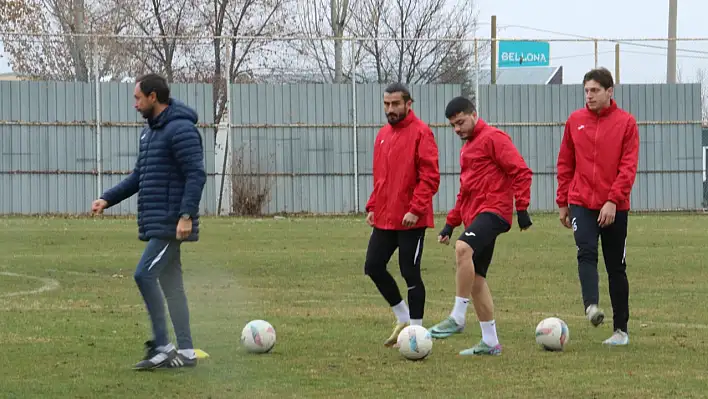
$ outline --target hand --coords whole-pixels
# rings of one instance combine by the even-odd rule
[[[373,227],[374,225],[374,212],[368,212],[367,216],[366,217],[366,222],[368,225]]]
[[[418,221],[419,217],[410,212],[409,212],[405,214],[402,222],[403,226],[407,227],[411,227],[415,225]]]
[[[528,211],[524,210],[522,211],[517,211],[517,218],[520,229],[522,231],[526,230],[531,227],[533,223],[532,222],[530,217],[528,213]]]
[[[93,201],[92,205],[91,210],[94,215],[102,214],[104,210],[108,205],[107,201],[102,199],[98,199],[94,201]]]
[[[603,206],[600,211],[598,219],[599,226],[603,228],[608,226],[614,223],[616,212],[616,204],[608,200]]]
[[[449,245],[449,241],[451,236],[454,229],[453,227],[448,224],[446,224],[439,234],[438,237],[438,242],[442,244]]]
[[[561,222],[563,226],[570,229],[572,227],[570,219],[569,211],[568,207],[561,207],[559,210],[559,217]]]
[[[183,240],[189,237],[192,231],[192,219],[186,219],[180,218],[177,227],[176,232],[176,236],[177,240]]]

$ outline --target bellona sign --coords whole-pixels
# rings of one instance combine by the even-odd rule
[[[498,49],[498,67],[503,68],[518,67],[549,66],[550,58],[550,46],[548,42],[522,41],[500,41]]]

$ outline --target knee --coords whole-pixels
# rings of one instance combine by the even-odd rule
[[[472,259],[474,252],[470,245],[463,241],[458,240],[455,245],[455,249],[456,257],[458,261],[462,259]]]
[[[420,269],[412,267],[404,268],[401,271],[402,276],[406,282],[407,286],[410,287],[422,286],[422,279]]]
[[[150,281],[151,277],[150,273],[144,268],[140,268],[135,272],[134,277],[135,282],[139,285],[144,284]]]
[[[377,263],[375,262],[369,261],[367,260],[364,265],[364,274],[368,276],[373,279],[374,279],[379,275],[383,274],[385,271],[385,267],[383,267]]]
[[[583,259],[585,259],[596,260],[598,256],[598,248],[594,246],[590,245],[580,245],[582,246],[578,246],[578,250],[577,254],[578,258]]]

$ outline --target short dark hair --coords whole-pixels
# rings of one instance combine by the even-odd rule
[[[472,101],[467,98],[462,96],[459,96],[452,99],[447,105],[445,109],[445,115],[447,119],[451,118],[460,113],[469,114],[476,112],[476,106]]]
[[[398,92],[402,93],[402,97],[405,103],[413,100],[409,90],[405,84],[398,82],[392,83],[387,86],[384,91],[389,94]]]
[[[139,85],[140,89],[145,96],[150,95],[153,91],[156,95],[157,101],[162,104],[167,104],[170,97],[170,89],[166,79],[160,75],[154,73],[150,73],[141,76],[136,79],[136,81]]]
[[[614,86],[613,78],[611,72],[607,69],[603,67],[593,69],[588,72],[584,75],[583,82],[584,86],[588,81],[593,80],[598,83],[606,90]]]

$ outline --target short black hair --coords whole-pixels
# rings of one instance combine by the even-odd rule
[[[402,97],[404,102],[413,101],[412,97],[408,88],[405,84],[398,82],[392,83],[387,86],[384,91],[389,94],[398,92],[402,93]]]
[[[593,80],[597,82],[606,90],[614,86],[613,78],[611,72],[607,69],[603,67],[593,69],[588,72],[584,75],[583,82],[584,86],[588,81]]]
[[[145,96],[150,95],[153,91],[156,95],[157,101],[162,104],[167,104],[170,97],[170,89],[166,79],[158,74],[151,73],[140,76],[136,80],[139,85],[140,89]]]
[[[476,106],[472,101],[467,98],[462,96],[459,96],[452,99],[447,105],[445,109],[445,115],[447,119],[451,118],[460,113],[469,114],[476,112]]]

